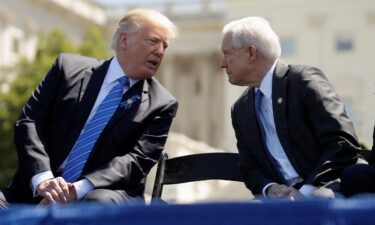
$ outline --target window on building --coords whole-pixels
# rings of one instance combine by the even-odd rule
[[[336,51],[339,52],[345,52],[352,51],[354,49],[353,38],[351,35],[338,35],[336,39]]]
[[[196,78],[194,82],[194,91],[196,95],[200,95],[201,93],[201,89],[202,87],[201,88],[202,83],[201,85],[201,80],[198,78]]]
[[[282,51],[282,55],[287,56],[292,56],[296,54],[296,42],[294,38],[292,38],[288,37],[290,38],[281,38],[280,41]]]
[[[17,55],[20,53],[20,41],[19,39],[14,37],[12,40],[12,52]]]

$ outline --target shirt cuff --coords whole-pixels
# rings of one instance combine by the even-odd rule
[[[74,183],[73,183],[77,196],[77,200],[79,200],[83,198],[88,192],[94,189],[94,187],[92,183],[86,179],[83,179],[78,181]]]
[[[40,173],[39,173],[33,176],[31,180],[31,184],[33,195],[33,197],[36,197],[37,195],[36,191],[39,184],[47,180],[55,178],[52,172],[53,171],[45,171]]]
[[[318,188],[312,185],[304,185],[299,189],[299,193],[300,192],[306,197],[308,197]]]
[[[262,190],[262,192],[263,196],[267,196],[266,192],[269,187],[274,184],[278,184],[273,182],[271,183],[269,183],[266,185],[265,186]]]

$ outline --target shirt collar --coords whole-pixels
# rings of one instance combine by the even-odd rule
[[[114,56],[110,63],[104,82],[105,84],[109,84],[115,81],[121,77],[124,76],[128,77],[127,76],[121,67],[116,56]],[[138,79],[129,78],[130,83],[130,87],[135,84],[138,80]]]
[[[263,79],[259,88],[262,92],[264,96],[268,97],[266,98],[271,98],[272,94],[272,86],[273,74],[275,69],[276,63],[278,61],[275,61],[269,70],[266,75]]]

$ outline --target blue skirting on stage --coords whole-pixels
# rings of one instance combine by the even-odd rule
[[[159,225],[163,224],[174,225],[247,225],[251,224],[262,225],[295,225],[299,224],[308,225],[347,225],[356,224],[360,225],[371,224],[375,224],[375,199],[373,196],[368,198],[364,197],[355,199],[315,200],[306,200],[293,202],[281,201],[251,202],[237,202],[190,204],[171,204],[137,205],[139,204],[127,205],[81,204],[69,205],[54,205],[44,208],[40,208],[29,205],[21,205],[13,206],[6,210],[0,210],[0,225],[55,225],[107,225],[112,224],[151,225]]]

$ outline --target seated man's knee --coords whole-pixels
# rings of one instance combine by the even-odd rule
[[[100,189],[96,189],[91,191],[83,198],[83,201],[94,201],[104,203],[116,203],[117,198],[118,198],[114,192],[115,191],[110,190]]]
[[[99,189],[95,189],[91,191],[81,200],[84,201],[93,201],[103,203],[113,203],[118,204],[132,202],[139,202],[143,199],[139,196],[129,196],[125,191],[121,190],[117,190]]]
[[[349,184],[352,182],[357,182],[364,179],[367,179],[369,175],[369,169],[371,169],[369,165],[365,164],[358,164],[350,166],[343,171],[341,181],[345,183]]]
[[[375,167],[364,164],[356,164],[358,165],[353,165],[345,169],[342,174],[341,181],[341,192],[346,196],[350,196],[361,193],[371,192],[375,191]]]

